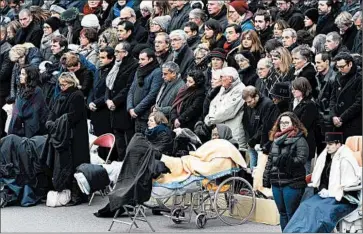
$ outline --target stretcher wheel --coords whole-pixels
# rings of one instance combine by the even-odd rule
[[[219,186],[215,194],[214,202],[214,206],[217,215],[219,219],[223,222],[228,225],[239,225],[247,221],[254,211],[255,207],[255,194],[252,187],[249,182],[244,179],[240,177],[230,177],[222,182]]]
[[[204,228],[207,222],[207,218],[205,213],[201,213],[197,215],[196,218],[196,226],[199,228]]]
[[[182,217],[184,218],[185,216],[185,212],[180,208],[176,208],[178,209],[173,210],[171,214],[172,218],[172,221],[176,224],[178,224],[183,223],[181,222],[183,221],[178,219]]]

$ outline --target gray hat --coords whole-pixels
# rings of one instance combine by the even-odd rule
[[[153,19],[151,19],[163,29],[163,31],[167,31],[171,20],[171,17],[168,15],[164,15],[166,16],[160,16],[156,17]]]
[[[50,10],[51,13],[52,11],[58,13],[58,14],[62,14],[65,10],[65,9],[61,7],[56,5],[52,5],[49,10]]]

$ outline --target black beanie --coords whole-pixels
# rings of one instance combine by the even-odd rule
[[[47,24],[51,27],[53,32],[57,30],[58,29],[59,29],[61,22],[58,18],[54,17],[52,17],[48,18],[45,22]]]
[[[315,24],[317,24],[319,15],[318,12],[318,10],[314,8],[312,8],[307,10],[306,10],[304,14],[304,15],[308,18]]]

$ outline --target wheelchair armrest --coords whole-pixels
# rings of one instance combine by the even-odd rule
[[[356,191],[360,191],[362,189],[362,185],[357,185],[359,186],[356,186],[345,188],[344,189],[345,192]]]

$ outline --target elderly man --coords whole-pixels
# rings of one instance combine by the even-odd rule
[[[255,87],[251,86],[248,86],[243,89],[242,97],[245,102],[244,113],[242,122],[246,135],[246,139],[248,143],[248,151],[250,158],[250,166],[251,172],[257,165],[257,159],[258,155],[256,150],[254,149],[255,145],[260,143],[262,134],[264,118],[269,114],[269,110],[273,104],[270,99],[261,95]]]
[[[343,133],[344,140],[350,136],[361,135],[362,133],[362,78],[361,69],[356,65],[352,56],[348,53],[339,53],[334,59],[336,63],[336,67],[339,71],[339,73],[334,84],[330,99],[330,116],[336,130],[344,132]]]
[[[276,72],[273,66],[272,60],[268,58],[261,58],[257,65],[257,74],[259,78],[256,82],[256,87],[259,92],[264,96],[272,99],[272,96],[270,95],[271,91],[276,83],[279,82],[277,73]]]
[[[336,32],[331,32],[327,34],[325,44],[325,51],[329,53],[332,58],[334,58],[338,53],[343,52],[349,52],[349,51],[346,46],[342,43],[342,37]]]
[[[334,2],[333,0],[319,0],[318,7],[319,18],[316,29],[316,35],[321,34],[327,34],[334,31],[338,33],[339,30],[335,24],[334,25],[335,17],[333,10],[333,6]]]
[[[170,47],[170,38],[168,34],[164,32],[161,32],[157,34],[157,35],[154,42],[154,47],[156,56],[159,63],[161,65],[168,61],[172,61],[174,59],[173,58]]]
[[[199,29],[199,36],[202,37],[203,37],[205,28],[204,27],[204,23],[206,22],[207,16],[203,10],[197,8],[190,11],[189,16],[189,22],[193,22],[197,24]]]
[[[180,71],[181,76],[184,81],[186,80],[187,76],[188,69],[190,69],[195,66],[195,60],[193,51],[191,50],[187,44],[187,37],[186,33],[182,30],[176,30],[171,32],[169,36],[170,36],[171,45],[173,52],[173,61],[177,64],[179,65]]]
[[[316,99],[318,96],[320,90],[319,89],[317,81],[315,75],[316,77],[316,72],[311,60],[313,56],[313,54],[310,49],[310,48],[304,45],[301,45],[292,50],[292,55],[293,65],[295,69],[295,78],[300,77],[305,77],[309,82],[313,90],[312,91],[312,96]]]
[[[43,34],[43,30],[41,29],[39,24],[37,24],[33,21],[33,17],[32,14],[29,9],[24,9],[20,11],[19,16],[19,21],[21,25],[21,29],[18,30],[15,37],[15,44],[22,44],[26,42],[32,43],[35,46],[39,48]]]
[[[173,3],[173,9],[170,13],[171,19],[168,30],[170,32],[178,29],[182,29],[182,27],[187,21],[188,23],[189,12],[191,11],[191,7],[190,6],[189,1],[181,0],[177,0],[179,1],[172,1]]]
[[[245,86],[241,81],[238,73],[236,69],[232,67],[224,67],[221,72],[222,82],[222,87],[216,97],[211,101],[208,115],[205,117],[204,121],[207,126],[210,126],[214,124],[226,124],[232,131],[233,136],[238,143],[240,151],[245,150],[247,147],[245,138],[245,134],[242,123],[243,111],[243,107],[244,101],[242,98],[242,93]]]
[[[297,40],[297,34],[295,30],[291,28],[286,28],[288,29],[284,29],[282,35],[282,40],[283,46],[291,52],[294,48],[298,46],[296,42]]]
[[[156,103],[153,110],[162,112],[167,118],[169,118],[173,103],[179,91],[185,84],[185,83],[181,78],[179,71],[179,66],[175,63],[171,61],[162,64],[162,75],[164,82],[158,94],[156,99]]]
[[[347,12],[342,12],[335,18],[335,23],[339,29],[340,33],[342,37],[342,44],[346,46],[351,52],[352,49],[354,44],[354,40],[358,32],[358,30],[354,23],[353,19],[351,14]]]
[[[222,29],[223,32],[228,24],[227,13],[227,8],[224,1],[220,1],[210,0],[208,2],[208,13],[210,17],[211,18],[218,21]]]
[[[138,43],[144,43],[146,42],[148,37],[148,33],[146,29],[143,27],[142,26],[140,22],[136,20],[136,14],[134,10],[130,7],[126,6],[120,12],[120,20],[123,21],[127,21],[131,22],[134,26],[133,34],[135,38]]]

